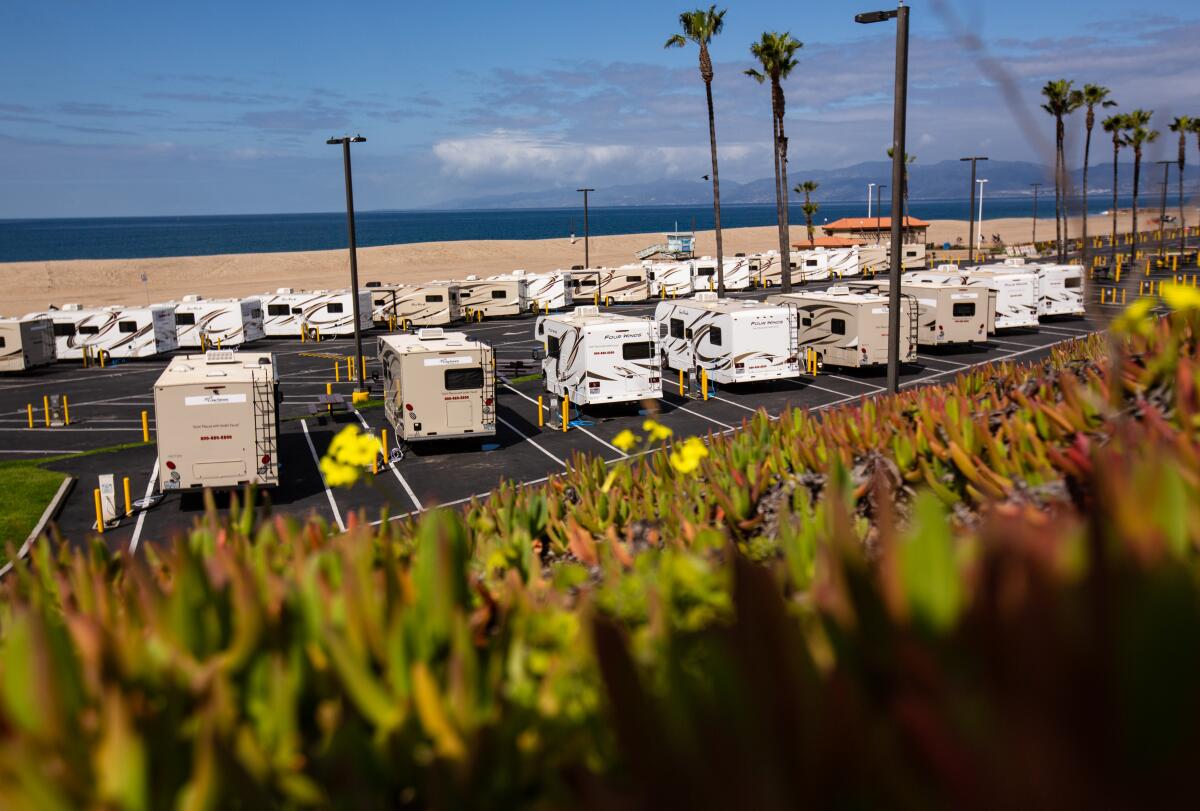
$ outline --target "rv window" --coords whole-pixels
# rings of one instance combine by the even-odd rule
[[[713,276],[715,272],[715,268],[705,267],[697,268],[697,276]]]
[[[75,325],[70,323],[53,323],[53,335],[60,337],[69,337],[75,335]]]
[[[689,340],[693,338],[693,329],[689,327],[684,330],[684,337]]]
[[[6,347],[6,338],[2,336],[0,336],[0,348],[2,348]]]
[[[459,294],[457,290],[451,290],[450,293],[450,298],[451,302],[457,303],[459,299]]]
[[[670,321],[670,334],[672,338],[684,338],[684,325],[682,320],[672,318]]]
[[[841,335],[846,335],[846,324],[845,319],[835,318],[831,319],[830,326],[832,334]]]
[[[446,369],[445,374],[445,390],[450,391],[481,389],[483,385],[483,371],[481,367],[463,369]]]
[[[630,342],[622,344],[622,356],[624,360],[638,360],[651,359],[653,352],[653,346],[651,342]]]
[[[638,276],[626,276],[625,281],[633,283],[637,283],[642,281],[642,278]]]
[[[1081,277],[1078,276],[1074,277],[1069,277],[1064,279],[1064,287],[1068,289],[1076,289],[1081,287]]]
[[[794,262],[789,262],[789,264],[791,269],[796,269],[798,265]]]
[[[342,303],[327,303],[327,312],[332,313],[342,313],[344,308]]]
[[[303,312],[302,308],[296,307],[291,308],[291,313],[294,314],[299,315],[303,313]]]
[[[647,271],[646,275],[647,279],[652,280],[656,278],[655,272],[653,271]]]
[[[717,346],[722,345],[722,340],[723,338],[721,329],[717,327],[710,327],[708,334],[710,343]]]
[[[976,305],[967,301],[953,304],[953,317],[969,317],[974,316],[976,309]]]
[[[91,325],[78,326],[79,335],[95,335],[99,333],[99,326]]]
[[[580,286],[596,286],[597,282],[593,277],[588,279],[580,280],[578,284]]]
[[[491,291],[491,297],[494,299],[506,299],[506,291],[502,289],[496,289]]]
[[[262,310],[259,308],[255,308],[251,310],[251,317],[255,319],[262,319]]]
[[[544,335],[545,331],[545,324],[540,322],[537,326],[536,333],[539,336]]]
[[[190,326],[195,324],[195,313],[176,313],[175,318],[175,322],[177,326]]]
[[[801,320],[801,325],[807,327],[812,325],[812,321],[811,317],[803,317]]]
[[[805,263],[807,267],[815,267],[819,264],[818,260],[812,259],[808,259]]]
[[[267,305],[267,312],[268,316],[285,316],[290,314],[290,308],[286,305]]]
[[[136,321],[119,321],[118,326],[119,332],[124,333],[136,333],[138,329]]]
[[[439,303],[443,301],[443,296],[436,294],[426,295],[424,300],[428,303]]]
[[[556,359],[559,357],[560,349],[560,341],[558,337],[553,335],[548,337],[547,342],[547,352],[548,356]]]

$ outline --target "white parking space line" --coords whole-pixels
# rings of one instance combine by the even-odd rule
[[[412,489],[397,469],[394,463],[390,461],[385,461],[385,465],[389,468],[396,478],[419,512],[422,508],[421,503]],[[372,431],[371,427],[360,411],[356,409],[354,413],[362,425],[368,432]]]
[[[566,462],[549,452],[530,437],[508,421],[497,415],[496,420],[516,433],[527,441],[534,447],[542,453],[560,465],[564,468],[568,467]]]
[[[0,427],[0,432],[18,432],[22,433],[39,432],[59,433],[68,432],[132,432],[141,433],[140,420],[138,426],[122,427],[103,427],[99,426],[77,427],[36,427],[32,428],[26,427]]]
[[[830,373],[824,373],[820,376],[841,380],[859,385],[864,386],[876,391],[882,391],[886,388],[856,378]]]
[[[1020,348],[1027,348],[1031,346],[1030,344],[1009,340],[998,340],[994,338],[989,338],[988,342],[996,345]]]
[[[7,448],[0,450],[0,457],[4,454],[22,454],[53,455],[60,455],[77,454],[83,451],[79,449],[65,450],[34,450],[12,449]]]
[[[675,410],[683,411],[697,417],[731,431],[736,429],[734,426],[730,425],[678,404],[673,404]]]
[[[136,554],[137,549],[143,528],[147,512],[147,508],[139,511],[138,516],[128,549],[130,555]],[[159,467],[159,459],[156,457],[147,485],[144,495],[143,504],[147,505],[158,477]]]
[[[601,444],[611,449],[619,454],[624,458],[627,454],[608,442],[604,440],[592,432],[581,426],[575,426],[573,430],[579,430],[591,437]],[[536,407],[537,401],[513,387],[507,383],[501,383],[502,386],[528,401]]]
[[[715,394],[710,394],[709,399],[717,400],[729,404],[747,411],[753,414],[759,413],[757,412],[764,409],[762,408],[753,408],[736,402]]]
[[[929,356],[919,353],[919,361],[922,363],[943,363],[958,369],[967,368],[973,364],[970,364],[954,361],[947,360],[936,356]]]
[[[326,481],[323,472],[320,468],[320,459],[315,449],[315,446],[308,429],[306,420],[301,420],[301,425],[315,465],[326,494],[329,503],[339,529],[344,532],[346,528],[331,490]]]

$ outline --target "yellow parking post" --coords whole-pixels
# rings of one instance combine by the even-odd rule
[[[599,306],[599,295],[598,291],[594,293],[594,305]]]
[[[307,342],[307,330],[302,326],[301,328],[300,339],[302,343]]]
[[[1118,284],[1120,281],[1121,272],[1119,266],[1116,270],[1115,275],[1115,280]]]
[[[354,380],[352,363],[352,359],[349,357],[345,358],[347,373],[347,381],[351,381]]]
[[[106,364],[106,357],[107,353],[102,349],[97,351],[97,355],[99,362],[100,368],[105,368]]]
[[[48,395],[44,395],[43,401],[44,413],[44,422],[46,427],[50,427],[50,418],[49,399]]]
[[[143,440],[144,443],[149,443],[150,439],[149,435],[148,418],[148,411],[144,410],[141,413],[141,417]]]
[[[123,478],[123,490],[125,505],[125,515],[128,516],[132,515],[132,503],[130,485],[130,478],[127,476]]]
[[[326,393],[327,397],[332,397],[332,384],[327,382],[326,385]],[[332,413],[332,402],[327,402],[327,409],[329,413]]]
[[[701,366],[700,377],[702,398],[705,402],[708,398],[708,379],[706,369]]]
[[[70,425],[69,405],[68,398],[66,395],[63,395],[62,400],[63,405],[64,423],[65,427]]]
[[[27,404],[28,424],[31,430],[34,426],[33,407],[31,403]]]
[[[360,375],[359,380],[365,382],[366,378],[366,360],[365,356],[359,356],[360,364]]]
[[[94,491],[94,502],[96,518],[96,523],[97,531],[102,534],[104,530],[101,489],[97,488]]]
[[[340,371],[341,365],[339,361],[334,361],[335,375],[335,382],[340,383]]]
[[[545,427],[544,426],[543,396],[539,395],[537,399],[538,413],[538,424],[539,428]]]
[[[1122,288],[1121,293],[1121,303],[1123,306],[1126,302],[1126,290]]]
[[[561,428],[562,432],[566,432],[568,430],[569,422],[569,394],[564,394],[562,405],[562,411]]]
[[[684,374],[684,370],[679,370],[678,377],[678,381],[679,395],[684,397],[685,391]]]

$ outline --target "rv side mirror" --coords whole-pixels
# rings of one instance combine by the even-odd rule
[[[531,354],[534,361],[542,361],[545,357],[545,352],[543,348],[539,347],[533,349]]]

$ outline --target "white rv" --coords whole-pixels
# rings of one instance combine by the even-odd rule
[[[888,357],[889,301],[887,296],[877,292],[853,290],[848,286],[836,285],[823,291],[801,292],[778,294],[768,297],[769,302],[789,306],[795,310],[799,344],[815,349],[822,364],[853,368],[887,365]],[[902,295],[900,313],[900,363],[915,361],[917,353],[918,305],[911,296]]]
[[[1038,280],[1036,274],[1020,268],[993,268],[962,271],[951,265],[941,265],[934,271],[918,271],[906,273],[902,277],[903,283],[917,282],[985,287],[996,293],[994,326],[995,330],[1036,327],[1038,323]]]
[[[781,285],[782,279],[782,266],[780,262],[780,255],[778,251],[770,250],[748,256],[748,267],[753,281],[756,286],[761,288]]]
[[[493,350],[486,344],[469,338],[461,332],[444,332],[439,328],[423,328],[414,333],[380,337],[378,344],[378,352],[383,372],[385,414],[395,431],[398,444],[449,438],[466,438],[491,436],[496,433],[495,375]]]
[[[994,329],[996,293],[984,287],[971,287],[966,285],[917,282],[901,282],[902,293],[913,296],[919,305],[918,345],[923,346],[938,346],[984,342]],[[853,282],[849,286],[853,291],[887,293],[890,285],[886,279],[879,279],[872,282]]]
[[[650,292],[652,297],[670,298],[689,295],[693,290],[693,278],[691,262],[646,262],[643,266],[647,268],[650,285]]]
[[[921,243],[902,243],[901,269],[905,271],[924,269],[927,265],[926,246]],[[890,242],[884,246],[886,251],[886,262],[890,264]]]
[[[0,318],[0,372],[18,372],[53,363],[57,360],[53,322],[48,317],[28,317],[22,318]]]
[[[596,306],[578,306],[570,313],[547,315],[537,318],[534,337],[543,342],[546,355],[542,362],[545,389],[554,395],[569,397],[571,403],[583,404],[638,401],[662,397],[662,387],[657,344],[657,325],[652,319],[600,312]]]
[[[231,350],[213,350],[206,353],[174,357],[154,385],[154,396],[160,491],[279,485],[278,435],[278,377],[273,356],[267,353],[235,352]]]
[[[571,303],[570,282],[570,272],[559,270],[546,273],[527,273],[522,270],[514,270],[511,276],[524,276],[527,280],[527,293],[530,309],[537,311],[548,311],[562,309]]]
[[[1085,284],[1083,268],[1077,265],[1026,263],[1025,258],[1006,258],[1002,265],[983,265],[971,270],[1012,270],[1025,269],[1031,272],[1037,277],[1038,291],[1038,317],[1059,316],[1081,316],[1086,314],[1085,303]]]
[[[58,360],[82,359],[85,349],[94,357],[102,352],[109,358],[131,359],[152,357],[175,350],[178,346],[173,305],[154,305],[147,307],[125,307],[119,305],[85,310],[80,304],[66,304],[60,309],[34,314],[28,317],[48,318],[53,321]]]
[[[397,324],[401,328],[448,325],[465,317],[458,284],[453,282],[428,282],[406,286],[396,292],[395,303],[392,311],[396,318]]]
[[[375,326],[390,326],[393,318],[400,319],[396,315],[396,304],[406,285],[395,283],[383,283],[376,281],[366,282],[365,288],[371,299],[372,321]]]
[[[265,337],[263,311],[261,301],[257,298],[235,299],[208,299],[195,295],[190,295],[174,306],[174,316],[179,348],[196,348],[207,347],[222,348],[241,345]]]
[[[264,330],[268,337],[326,337],[352,335],[354,331],[353,298],[348,290],[330,290],[302,291],[289,288],[281,288],[273,293],[264,294],[260,298],[265,313]],[[370,329],[372,325],[372,304],[370,291],[360,290],[359,295],[359,325],[361,329]]]
[[[701,292],[692,298],[659,302],[654,317],[658,323],[664,366],[697,374],[704,368],[709,379],[722,384],[768,380],[799,376],[799,348],[793,314],[788,307],[750,300],[720,298],[714,293]]]
[[[460,302],[468,318],[479,313],[483,318],[519,315],[529,309],[528,288],[528,280],[523,277],[500,277],[492,279],[481,279],[471,274],[462,280],[454,280],[459,289]]]
[[[726,290],[750,290],[752,278],[749,259],[743,255],[723,259],[724,273],[724,283]],[[694,292],[713,292],[718,290],[717,263],[716,258],[707,256],[691,260],[692,274],[692,288]]]
[[[597,303],[609,306],[616,303],[632,303],[648,301],[651,295],[650,271],[641,265],[628,265],[615,268],[577,269],[570,272],[571,297],[573,303],[584,305]]]

